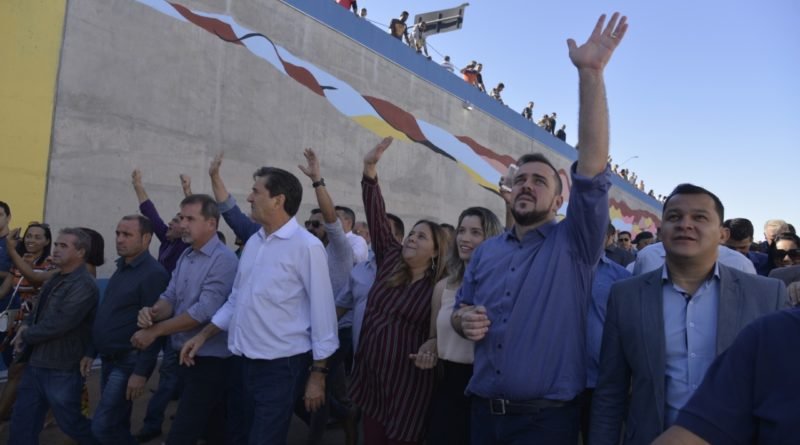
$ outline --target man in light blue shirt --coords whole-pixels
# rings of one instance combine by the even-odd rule
[[[624,419],[625,423],[624,444],[649,444],[676,420],[677,414],[700,384],[713,359],[730,346],[738,332],[752,320],[783,307],[786,300],[785,286],[780,281],[742,272],[722,264],[719,243],[727,236],[723,230],[724,208],[718,197],[707,190],[691,184],[680,184],[664,202],[661,227],[665,259],[663,267],[615,284],[611,290],[603,333],[599,377],[593,394],[589,440],[591,444],[618,444]],[[721,247],[746,260],[742,255]]]
[[[225,302],[231,290],[238,263],[236,255],[218,240],[216,232],[220,216],[217,203],[208,195],[190,195],[181,202],[180,223],[183,241],[191,246],[180,257],[166,290],[152,307],[144,307],[139,311],[138,324],[141,329],[134,334],[131,341],[134,346],[143,350],[160,337],[168,335],[173,348],[179,351],[186,341],[208,324],[214,314]],[[207,429],[209,442],[224,440],[226,435],[224,417],[213,414],[226,404],[227,388],[223,382],[228,382],[228,359],[231,355],[225,337],[221,337],[205,345],[198,353],[198,359],[193,367],[182,366],[180,370],[185,379],[183,394],[167,439],[167,443],[195,443]],[[197,428],[204,424],[207,428]]]

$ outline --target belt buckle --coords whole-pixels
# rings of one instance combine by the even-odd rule
[[[506,408],[507,400],[503,399],[489,399],[490,409],[490,413],[493,415],[506,415]],[[499,404],[499,410],[495,409]]]

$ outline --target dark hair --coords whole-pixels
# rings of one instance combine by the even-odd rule
[[[295,216],[299,209],[302,199],[303,189],[297,177],[288,171],[274,167],[262,167],[253,174],[253,179],[261,178],[265,178],[265,188],[269,191],[271,198],[280,195],[285,195],[284,206],[284,211],[290,216]]]
[[[214,199],[210,196],[205,194],[194,194],[187,196],[181,201],[180,206],[181,207],[188,205],[201,204],[201,214],[206,220],[214,218],[218,225],[220,218],[220,213],[218,205]]]
[[[129,221],[137,221],[139,228],[140,236],[147,234],[153,234],[153,225],[150,219],[142,215],[131,214],[133,215],[127,215],[122,217],[122,220]]]
[[[607,229],[607,236],[612,236],[616,234],[616,229],[614,225],[609,222]]]
[[[517,161],[516,165],[519,167],[527,163],[531,163],[535,162],[542,163],[546,165],[552,169],[556,183],[556,196],[560,196],[562,192],[563,186],[560,176],[557,169],[555,167],[543,154],[539,153],[527,153],[529,154],[522,155]]]
[[[352,225],[354,225],[356,221],[356,216],[354,211],[348,207],[342,206],[337,205],[336,207],[335,205],[335,210],[340,211],[342,211],[347,217],[350,221]]]
[[[59,235],[72,235],[75,239],[73,245],[75,249],[84,251],[84,259],[87,259],[92,248],[92,238],[85,228],[65,228],[60,230]]]
[[[625,234],[629,236],[627,237],[632,237],[631,233],[628,231],[620,231],[619,233],[618,231],[618,236]]]
[[[754,236],[754,226],[748,219],[742,218],[736,218],[727,220],[723,223],[723,227],[729,229],[730,234],[730,238],[736,241],[742,241],[748,238],[752,239]]]
[[[50,227],[46,224],[37,223],[33,223],[28,225],[23,235],[23,240],[16,245],[16,252],[21,256],[28,253],[24,243],[24,239],[31,228],[39,228],[44,231],[45,237],[48,241],[47,245],[43,249],[42,253],[39,258],[35,259],[34,265],[40,265],[50,256],[52,247],[52,236]]]
[[[639,233],[638,233],[634,239],[632,243],[637,244],[642,241],[655,238],[655,237],[652,232],[647,231],[643,231]]]
[[[788,223],[787,224],[787,225],[789,232],[795,234],[797,233],[795,228],[792,224]]]
[[[696,194],[704,194],[712,198],[715,206],[715,209],[721,224],[724,220],[724,207],[720,199],[714,194],[708,190],[702,187],[687,183],[682,183],[675,187],[675,188],[667,197],[663,204],[662,217],[667,209],[669,201],[676,195],[683,194],[687,195]]]
[[[80,227],[79,230],[84,232],[89,240],[87,248],[85,251],[85,259],[87,264],[99,267],[105,263],[104,256],[104,239],[100,233],[90,228]],[[61,233],[67,233],[64,229]]]
[[[393,225],[393,231],[395,231],[401,235],[401,240],[405,233],[404,222],[397,216],[391,213],[386,214],[387,217]]]
[[[483,207],[471,207],[464,210],[460,215],[458,219],[458,227],[461,227],[464,218],[468,216],[477,216],[480,220],[482,229],[484,233],[484,241],[503,232],[503,226],[495,214],[491,211]],[[461,284],[466,266],[465,262],[461,260],[458,254],[458,246],[454,239],[447,263],[449,275],[449,283],[454,284]]]
[[[434,250],[437,254],[437,259],[432,259],[432,266],[433,272],[430,277],[433,285],[446,275],[446,263],[447,247],[444,241],[446,236],[443,229],[436,223],[425,219],[415,222],[414,227],[420,224],[425,224],[431,232],[434,244]],[[412,277],[411,270],[406,261],[399,261],[391,275],[387,278],[387,283],[389,287],[393,287],[404,286],[410,284]]]
[[[7,216],[11,216],[11,213],[9,205],[5,202],[4,201],[0,201],[0,208],[2,208]]]
[[[497,87],[500,88],[504,88],[504,83],[500,82],[501,83],[498,83]]]
[[[780,258],[777,258],[777,245],[778,241],[785,240],[792,241],[798,249],[800,246],[800,237],[793,233],[789,232],[785,232],[775,236],[772,243],[769,245],[767,253],[768,253],[770,270],[779,267],[775,265],[775,260]]]
[[[321,214],[320,213],[322,212],[320,208],[315,208],[311,210],[311,215]]]

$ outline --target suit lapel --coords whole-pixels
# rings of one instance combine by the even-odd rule
[[[738,333],[738,320],[740,320],[740,312],[742,308],[742,301],[743,297],[740,284],[738,278],[733,274],[724,265],[719,265],[720,281],[720,292],[718,304],[718,311],[716,349],[717,356],[730,346]]]
[[[658,412],[658,418],[662,420],[664,416],[665,392],[664,386],[665,372],[665,346],[662,281],[661,277],[662,269],[661,268],[649,273],[644,286],[641,288],[642,328],[643,338],[649,371],[654,384],[655,396]]]

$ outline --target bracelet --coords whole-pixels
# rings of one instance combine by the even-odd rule
[[[325,183],[324,178],[320,178],[318,181],[314,181],[312,184],[312,188],[316,188],[320,186],[325,186]]]
[[[313,365],[309,367],[309,372],[317,372],[326,375],[329,373],[329,368],[325,367],[317,366],[313,366]]]

